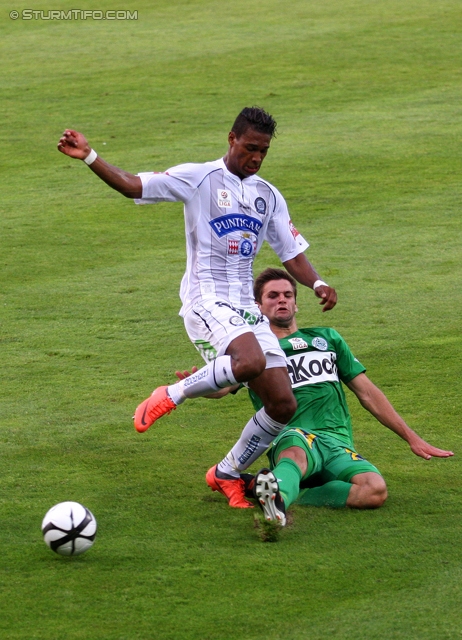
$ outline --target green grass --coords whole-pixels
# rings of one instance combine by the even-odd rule
[[[0,261],[0,442],[1,462],[0,489],[0,637],[5,639],[190,640],[343,640],[452,640],[461,637],[460,431],[461,205],[461,11],[459,2],[335,0],[252,3],[185,0],[176,3],[139,1],[118,8],[139,12],[137,21],[12,21],[7,14],[18,7],[2,3],[0,79],[2,83]],[[384,472],[391,497],[376,513],[295,507],[276,544],[263,544],[252,512],[233,510],[204,484],[204,472],[228,451],[250,414],[246,395],[215,402],[200,399],[183,406],[142,437],[130,423],[134,408],[157,385],[173,379],[175,369],[200,364],[177,315],[185,252],[181,205],[138,208],[102,184],[86,167],[57,153],[56,144],[65,126],[83,131],[101,156],[129,171],[161,170],[180,162],[214,160],[226,151],[226,135],[237,112],[248,104],[262,104],[278,119],[279,132],[261,173],[285,194],[295,223],[312,244],[308,254],[324,278],[339,290],[339,305],[323,315],[312,294],[303,292],[299,301],[301,326],[328,324],[339,330],[408,423],[432,444],[456,451],[454,459],[422,461],[351,400],[357,448]],[[40,526],[45,511],[62,500],[76,500],[91,508],[100,525],[95,546],[83,557],[67,559],[53,555],[41,541]],[[257,258],[256,269],[279,264],[269,248]],[[45,6],[33,0],[27,9],[76,9],[68,2]],[[114,9],[107,1],[96,6],[84,0],[79,9]]]

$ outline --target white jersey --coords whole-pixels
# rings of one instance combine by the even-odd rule
[[[254,306],[252,264],[264,240],[268,242],[282,262],[292,259],[305,250],[309,245],[292,224],[284,198],[272,185],[255,175],[242,180],[227,169],[223,159],[215,161],[202,164],[185,164],[176,166],[163,173],[138,173],[142,183],[142,198],[134,201],[139,205],[167,201],[182,201],[184,205],[187,249],[187,267],[181,285],[180,295],[183,305],[179,315],[184,315],[199,299],[218,298],[227,300],[238,308]]]

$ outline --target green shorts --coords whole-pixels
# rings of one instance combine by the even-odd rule
[[[318,486],[333,480],[340,480],[348,483],[354,475],[367,472],[373,472],[381,475],[377,468],[365,459],[352,448],[346,447],[344,443],[333,436],[325,434],[321,435],[313,434],[298,428],[285,429],[276,439],[267,454],[270,462],[271,469],[275,468],[280,453],[289,447],[296,446],[302,448],[306,453],[308,460],[308,468],[306,474],[302,477],[301,488]]]

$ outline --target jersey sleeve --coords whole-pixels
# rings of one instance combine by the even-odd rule
[[[339,333],[335,330],[331,330],[331,339],[334,344],[337,355],[336,366],[337,364],[339,378],[345,383],[349,382],[358,375],[365,372],[367,370],[352,353],[348,345]]]
[[[198,177],[198,169],[199,165],[187,164],[175,166],[169,169],[164,173],[150,172],[144,172],[137,174],[140,178],[142,183],[142,198],[134,200],[136,204],[153,204],[161,202],[169,202],[180,201],[184,203],[188,202],[194,195],[197,189]]]
[[[282,196],[277,190],[273,188],[275,195],[275,206],[269,222],[265,238],[282,262],[292,259],[307,249],[310,245],[297,230],[291,221],[286,202]]]

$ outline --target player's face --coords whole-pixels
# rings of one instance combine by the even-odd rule
[[[269,319],[270,323],[280,327],[288,327],[291,323],[297,310],[294,292],[291,283],[284,279],[279,280],[273,280],[266,283],[263,288],[262,292],[261,301],[258,305],[262,313]]]
[[[224,160],[229,171],[242,179],[256,174],[260,168],[270,146],[271,136],[268,134],[262,133],[249,128],[237,139],[235,132],[230,132],[228,138],[229,148]]]

